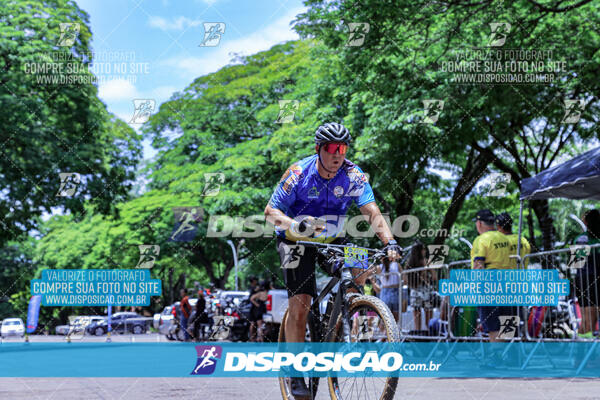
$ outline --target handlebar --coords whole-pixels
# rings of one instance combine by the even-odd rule
[[[381,249],[375,249],[358,246],[351,244],[332,244],[316,242],[302,241],[297,241],[296,244],[301,245],[308,247],[316,247],[321,254],[328,255],[326,254],[342,257],[344,256],[344,248],[356,248],[363,249],[367,250],[367,254],[373,259],[377,260],[382,258],[386,256],[386,253]],[[402,253],[403,252],[413,247],[413,245],[406,248],[401,248]]]

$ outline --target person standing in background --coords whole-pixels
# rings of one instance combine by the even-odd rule
[[[498,231],[503,234],[506,235],[509,241],[510,256],[517,256],[518,238],[518,234],[512,232],[513,221],[511,217],[508,213],[504,212],[496,216],[495,220]],[[521,249],[520,253],[521,259],[531,252],[531,248],[530,244],[526,238],[522,236],[521,241]],[[510,262],[507,268],[516,269],[519,265],[517,258],[510,258]],[[525,259],[525,267],[528,263],[528,259]]]
[[[201,324],[208,324],[208,315],[206,311],[206,301],[204,295],[204,291],[201,286],[198,291],[198,299],[195,307],[196,309],[196,317],[193,323],[194,335],[194,339],[199,340],[200,338],[200,332]],[[202,338],[204,338],[204,334],[202,334]]]
[[[398,321],[399,305],[399,267],[397,262],[395,261],[390,262],[388,257],[384,257],[381,264],[378,268],[377,274],[381,274],[381,286],[380,297],[383,302],[388,306],[392,313],[396,322]]]
[[[180,302],[181,314],[181,326],[184,331],[184,341],[188,341],[190,337],[188,330],[188,322],[191,312],[191,306],[189,302],[189,297],[188,297],[186,289],[181,289],[180,292],[181,298]]]
[[[266,312],[266,303],[268,296],[268,292],[271,288],[271,282],[267,280],[261,282],[260,286],[250,298],[250,300],[253,306],[251,312],[251,321],[257,325],[255,327],[256,331],[256,338],[257,339],[253,340],[255,335],[251,334],[250,342],[251,341],[263,342],[264,338],[262,332],[263,316]]]
[[[507,236],[497,231],[495,225],[495,218],[493,213],[487,209],[482,209],[477,212],[476,216],[473,220],[476,224],[476,228],[479,235],[473,242],[473,246],[471,250],[471,263],[473,269],[508,269],[511,263],[510,256],[510,243]],[[490,342],[496,342],[501,341],[497,338],[500,330],[500,321],[499,316],[504,315],[517,315],[516,307],[510,306],[503,307],[499,306],[479,306],[478,311],[480,320],[483,327],[484,331],[488,333]]]

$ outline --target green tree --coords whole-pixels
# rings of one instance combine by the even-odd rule
[[[141,154],[140,138],[133,130],[107,113],[105,106],[98,98],[92,75],[87,69],[91,64],[89,16],[72,1],[52,0],[42,2],[9,0],[0,4],[0,107],[3,111],[0,117],[2,144],[0,162],[0,184],[3,188],[3,195],[0,201],[1,224],[0,245],[36,228],[36,217],[57,207],[79,214],[84,211],[83,203],[87,200],[96,205],[97,211],[107,214],[114,210],[114,202],[126,199],[136,164]],[[81,182],[74,197],[57,196],[60,186],[59,173],[80,173]],[[74,76],[68,72],[76,68],[81,71],[76,82],[63,81]]]
[[[367,111],[359,114],[363,127],[359,143],[378,143],[378,150],[367,153],[374,164],[390,175],[385,176],[391,183],[387,196],[393,203],[407,205],[396,210],[405,212],[412,208],[416,184],[428,166],[447,168],[458,177],[448,208],[438,219],[442,229],[449,229],[456,221],[464,201],[480,179],[492,168],[510,173],[516,183],[546,167],[565,151],[565,145],[577,145],[598,135],[596,125],[598,84],[594,71],[598,70],[598,37],[594,28],[598,23],[598,4],[585,1],[544,5],[531,1],[500,2],[486,1],[480,2],[456,1],[436,3],[418,2],[385,2],[346,0],[329,1],[307,0],[308,11],[298,17],[297,29],[300,33],[321,40],[330,51],[339,54],[338,72],[347,76],[352,92],[350,103],[357,109]],[[451,81],[451,73],[442,69],[442,62],[454,59],[463,49],[488,47],[492,33],[490,23],[510,23],[512,29],[507,30],[505,47],[523,49],[553,49],[554,61],[565,61],[566,67],[551,84],[515,85],[511,84],[461,85]],[[542,230],[542,248],[552,247],[552,221],[546,201],[531,203]],[[564,111],[563,99],[586,99],[581,122],[572,127],[560,126]],[[422,100],[440,99],[446,102],[436,124],[419,124]],[[358,22],[371,24],[362,46],[347,46],[349,24]],[[446,238],[439,236],[435,242],[442,243]],[[542,135],[536,144],[531,139]],[[498,61],[508,61],[505,54]],[[398,195],[406,199],[398,202]]]

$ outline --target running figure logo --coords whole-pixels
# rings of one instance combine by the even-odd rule
[[[205,182],[205,186],[202,193],[203,196],[208,197],[216,196],[219,192],[220,188],[220,185],[224,182],[225,176],[223,173],[204,173]]]
[[[580,269],[584,267],[587,261],[587,259],[590,253],[591,249],[589,245],[570,245],[570,257],[567,266],[569,268]]]
[[[349,23],[348,25],[349,33],[349,37],[345,47],[357,47],[363,44],[367,34],[370,30],[370,23],[364,23],[360,22],[358,23]]]
[[[140,257],[136,268],[149,269],[153,267],[156,257],[159,255],[160,247],[159,245],[139,245]]]
[[[499,316],[500,324],[500,330],[497,338],[507,339],[516,337],[520,320],[519,316]]]
[[[304,251],[305,249],[303,245],[288,245],[284,243],[281,243],[282,249],[284,253],[282,265],[282,269],[294,269],[298,267],[300,261],[300,257],[304,255]]]
[[[214,322],[209,340],[222,341],[228,339],[231,333],[231,328],[234,323],[234,316],[224,316],[213,316]]]
[[[508,184],[510,183],[511,177],[509,173],[490,173],[490,186],[487,195],[494,197],[502,197],[505,195]]]
[[[68,197],[73,196],[78,186],[81,181],[80,173],[59,173],[60,181],[60,186],[57,194],[55,195],[58,197]]]
[[[59,39],[57,45],[63,47],[68,47],[73,46],[77,38],[80,31],[80,23],[60,23],[59,26],[61,34]]]
[[[289,123],[293,121],[295,114],[299,107],[299,100],[279,100],[279,106],[280,110],[277,119],[274,123]]]
[[[222,346],[209,346],[205,345],[203,346],[195,346],[196,348],[198,358],[197,361],[196,366],[190,375],[206,375],[214,373],[217,364],[217,360],[222,358]]]
[[[429,258],[428,259],[427,266],[442,265],[444,262],[445,258],[449,253],[449,245],[428,245]]]
[[[356,324],[356,329],[352,329],[354,330],[353,334],[355,334],[358,340],[369,340],[373,339],[375,328],[379,326],[379,317],[375,315],[368,315],[364,316],[360,315],[355,317],[355,320],[353,321],[353,325]],[[373,312],[369,311],[366,313],[371,313],[376,314]]]
[[[134,107],[134,114],[132,118],[129,123],[134,124],[142,124],[148,121],[151,115],[155,108],[156,103],[154,99],[133,99]]]
[[[444,101],[436,99],[431,99],[429,100],[423,100],[424,110],[424,117],[422,123],[433,124],[437,122],[442,111],[444,106]]]
[[[199,207],[177,207],[173,209],[175,224],[172,234],[169,239],[169,241],[174,241],[185,242],[192,241],[196,235],[198,226],[197,225],[203,218],[204,210]]]
[[[503,46],[509,33],[511,29],[511,23],[500,22],[502,23],[490,23],[491,32],[489,40],[489,47],[498,47]]]
[[[220,43],[221,37],[225,32],[225,22],[220,22],[212,23],[204,22],[204,30],[205,30],[203,42],[198,47],[215,47]]]
[[[579,100],[565,99],[564,102],[565,109],[565,113],[561,121],[561,124],[574,124],[579,122],[581,115],[584,110],[585,106],[585,100]]]

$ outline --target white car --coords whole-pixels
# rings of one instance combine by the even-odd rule
[[[19,318],[8,318],[3,320],[0,329],[0,334],[2,338],[10,336],[18,336],[23,337],[25,332],[25,327],[23,321]]]

